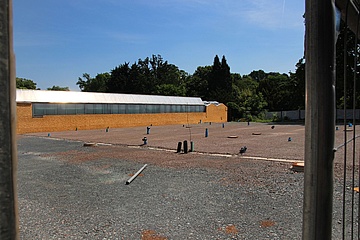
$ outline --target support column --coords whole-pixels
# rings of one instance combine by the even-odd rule
[[[15,133],[16,123],[15,115],[16,109],[16,95],[15,64],[13,52],[12,14],[12,0],[0,0],[0,59],[0,239],[19,239],[18,228],[16,182],[17,157],[16,146],[16,131]]]
[[[335,123],[335,9],[334,0],[306,0],[306,6],[305,21],[306,25],[305,44],[306,78],[306,109],[305,132],[305,162],[304,185],[303,230],[303,239],[309,240],[322,239],[331,239],[332,231],[332,221],[333,181],[333,162],[334,156],[333,149],[334,145]]]

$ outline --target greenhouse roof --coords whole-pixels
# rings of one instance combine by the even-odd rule
[[[195,97],[164,96],[154,95],[147,95],[125,94],[106,93],[88,92],[62,91],[36,90],[20,89],[16,89],[16,102],[51,103],[107,103],[142,104],[161,104],[184,105],[205,105],[201,98]]]

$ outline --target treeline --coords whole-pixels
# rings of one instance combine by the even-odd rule
[[[214,57],[213,65],[209,66],[199,66],[192,75],[187,73],[176,66],[167,62],[159,55],[152,55],[154,56],[141,59],[131,65],[127,62],[116,67],[109,72],[98,74],[93,78],[89,74],[85,73],[78,80],[77,84],[82,91],[93,92],[97,92],[143,94],[150,94],[174,96],[183,96],[200,97],[204,100],[211,101],[216,101],[228,105],[229,116],[229,120],[235,120],[241,118],[253,119],[262,117],[265,110],[271,111],[284,110],[304,109],[305,102],[304,98],[305,92],[305,68],[303,58],[296,65],[296,72],[287,74],[275,72],[266,73],[262,70],[252,71],[250,74],[241,76],[239,73],[232,73],[224,55],[220,61],[219,56]]]
[[[40,90],[40,88],[37,88],[37,83],[32,80],[29,79],[16,77],[16,88],[19,89],[25,89]],[[60,91],[70,91],[69,87],[64,87],[56,86],[55,85],[47,89],[47,90]]]

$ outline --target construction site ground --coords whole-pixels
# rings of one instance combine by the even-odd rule
[[[304,161],[305,127],[301,124],[235,123],[207,123],[192,125],[150,126],[149,135],[146,127],[88,130],[75,129],[72,131],[35,133],[18,136],[18,189],[21,239],[300,239],[302,224],[303,173],[291,171],[292,164]],[[333,235],[334,239],[341,235],[341,209],[344,148],[340,147],[335,154],[334,173],[334,220]],[[354,136],[354,127],[343,130],[343,126],[338,126],[335,132],[335,148],[344,142],[344,132],[349,140]],[[125,184],[144,164],[148,165],[129,185]],[[192,145],[194,152],[184,153],[183,144],[186,140],[190,149]],[[351,152],[352,144],[348,144],[348,158],[352,159]],[[240,147],[248,147],[244,154],[239,153]],[[178,142],[182,143],[181,151],[177,153]],[[353,191],[349,187],[348,195]],[[144,136],[147,140],[144,145]]]

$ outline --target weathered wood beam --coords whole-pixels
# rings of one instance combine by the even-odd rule
[[[18,228],[17,200],[16,185],[16,171],[17,165],[16,138],[15,127],[16,123],[15,114],[16,110],[15,87],[15,63],[13,50],[12,13],[12,0],[0,0],[0,55],[0,239],[8,240],[19,239]]]

